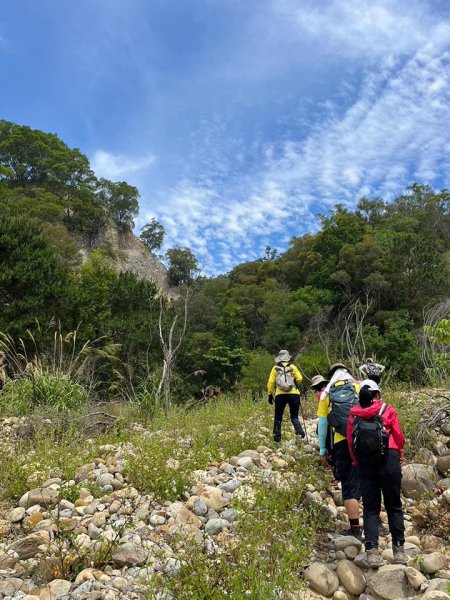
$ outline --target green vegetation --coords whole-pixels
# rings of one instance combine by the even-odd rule
[[[166,254],[169,281],[180,293],[178,301],[159,300],[155,286],[116,271],[113,253],[107,247],[92,252],[82,266],[74,243],[81,238],[86,246],[111,223],[125,229],[132,227],[138,208],[139,191],[128,183],[96,178],[87,159],[78,149],[69,149],[57,136],[0,120],[0,332],[22,341],[31,361],[35,350],[27,331],[34,335],[40,326],[48,333],[42,337],[40,354],[52,354],[53,334],[47,324],[60,323],[60,331],[76,331],[80,345],[99,339],[98,350],[114,348],[115,361],[104,361],[95,386],[85,385],[89,399],[129,398],[152,411],[159,406],[164,392],[164,405],[176,404],[209,398],[216,393],[246,389],[256,397],[264,390],[271,357],[282,347],[289,348],[307,378],[326,370],[331,361],[345,360],[353,369],[369,355],[387,365],[386,379],[411,384],[445,381],[448,376],[448,318],[450,234],[450,196],[446,190],[438,192],[425,185],[413,184],[390,203],[378,198],[360,200],[354,212],[339,204],[332,213],[321,217],[321,229],[315,234],[294,235],[286,252],[280,254],[268,247],[262,259],[236,266],[230,273],[214,278],[199,277],[197,259],[189,248],[172,247]],[[165,229],[154,219],[142,228],[141,238],[151,252],[161,249]],[[7,384],[0,404],[14,404],[14,386]],[[6,375],[13,380],[16,376],[8,354]],[[64,402],[63,386],[54,396],[56,404]],[[176,356],[170,356],[171,341],[177,347]],[[45,392],[40,393],[38,403],[46,403]],[[22,384],[27,399],[29,381]]]

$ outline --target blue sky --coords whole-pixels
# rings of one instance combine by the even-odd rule
[[[207,274],[226,272],[239,263],[263,256],[266,244],[284,251],[290,238],[318,228],[317,214],[329,212],[337,201],[353,207],[363,194],[391,199],[413,181],[424,182],[438,188],[450,186],[450,3],[441,0],[83,0],[0,0],[0,117],[57,134],[69,145],[87,154],[97,175],[136,184],[142,193],[137,229],[155,216],[167,230],[167,246],[191,246]]]

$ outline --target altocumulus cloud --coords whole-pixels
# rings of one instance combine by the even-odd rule
[[[129,177],[146,170],[155,162],[155,156],[148,154],[139,158],[134,158],[119,154],[115,154],[102,150],[96,150],[91,159],[91,164],[93,169],[98,176],[104,177],[115,181],[124,177]]]
[[[416,3],[392,5],[386,2],[377,3],[346,1],[330,3],[328,11],[319,10],[315,2],[300,10],[296,2],[277,0],[273,5],[274,14],[288,20],[289,35],[307,36],[319,43],[323,40],[330,54],[339,49],[359,62],[362,74],[351,102],[342,111],[331,105],[326,119],[312,127],[304,138],[300,132],[279,144],[267,144],[266,158],[260,169],[248,177],[227,181],[226,185],[212,181],[207,185],[184,182],[172,188],[158,214],[163,222],[171,215],[167,228],[168,237],[191,247],[207,260],[211,273],[230,269],[238,260],[252,260],[262,255],[263,249],[270,239],[273,245],[286,245],[286,208],[290,213],[289,227],[295,235],[317,229],[316,213],[330,209],[338,201],[352,207],[362,195],[381,195],[388,199],[399,193],[411,182],[419,181],[438,186],[449,186],[450,148],[447,132],[450,125],[450,25],[427,13],[424,5]]]

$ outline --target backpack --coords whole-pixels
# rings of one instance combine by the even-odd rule
[[[328,423],[339,433],[345,437],[346,435],[346,430],[351,408],[358,403],[359,400],[357,391],[353,382],[346,382],[340,385],[331,385],[329,392],[329,398],[331,407],[331,411],[328,416]]]
[[[388,405],[383,403],[378,414],[368,420],[360,416],[355,416],[352,437],[352,450],[359,464],[370,466],[382,465],[387,456],[389,435],[384,426],[382,416]]]
[[[292,366],[288,366],[278,365],[275,366],[276,374],[275,380],[277,388],[284,392],[290,392],[295,386],[295,380],[293,371]]]
[[[377,365],[373,363],[367,363],[366,366],[367,375],[369,379],[372,377],[377,377],[377,378],[381,376],[381,371]]]

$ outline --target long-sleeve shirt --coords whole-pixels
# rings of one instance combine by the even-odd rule
[[[384,427],[389,434],[389,448],[399,451],[401,457],[405,442],[405,438],[398,419],[398,415],[396,411],[391,405],[388,405],[382,416]],[[364,408],[358,404],[351,409],[349,419],[347,425],[347,439],[350,453],[353,465],[356,466],[357,462],[356,458],[352,450],[352,440],[354,420],[355,416],[362,417],[368,419],[372,418],[379,414],[383,402],[379,399],[374,401],[371,406]]]
[[[273,394],[275,391],[275,396],[279,394],[300,394],[299,390],[294,386],[292,390],[288,392],[279,389],[276,385],[276,366],[282,366],[286,367],[290,366],[296,383],[298,386],[302,382],[303,378],[298,368],[294,365],[286,362],[283,362],[273,367],[270,373],[267,386],[268,394]]]

